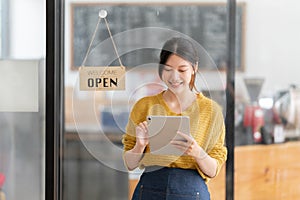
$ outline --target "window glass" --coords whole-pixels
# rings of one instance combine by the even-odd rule
[[[16,199],[14,200],[29,199],[39,200],[45,198],[45,169],[45,130],[44,126],[45,122],[45,65],[44,61],[45,55],[45,33],[44,29],[45,25],[45,11],[44,6],[46,1],[0,0],[0,83],[0,97],[1,95],[0,106],[0,200],[4,196],[8,199]],[[39,20],[32,21],[33,17]]]
[[[197,85],[204,94],[212,98],[222,106],[224,113],[226,102],[225,98],[227,33],[227,1],[192,1],[187,3],[171,1],[165,5],[158,2],[147,3],[127,2],[110,3],[73,1],[66,0],[65,5],[65,118],[63,173],[63,199],[100,199],[104,197],[108,199],[128,199],[131,195],[142,170],[136,170],[130,173],[126,170],[122,159],[123,147],[121,142],[132,106],[141,97],[158,93],[166,88],[159,77],[157,68],[159,53],[163,43],[173,36],[187,36],[196,41],[201,52],[201,67]],[[82,91],[79,87],[79,66],[119,66],[123,64],[126,68],[126,89],[122,91]],[[213,196],[217,199],[225,198],[225,169],[214,182],[212,181],[209,186],[213,191]],[[98,15],[100,10],[107,10],[108,31],[104,18],[99,22]],[[237,55],[237,61],[242,68],[243,56]],[[239,31],[239,39],[243,38],[243,32]],[[244,11],[240,6],[239,15]],[[111,41],[110,32],[113,37]]]

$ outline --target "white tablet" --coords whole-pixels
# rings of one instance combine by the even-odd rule
[[[178,135],[177,131],[190,135],[190,120],[188,116],[153,116],[147,116],[148,127],[149,139],[150,150],[152,154],[167,155],[181,155],[184,153],[169,143],[172,139],[180,140],[185,140],[183,137]]]

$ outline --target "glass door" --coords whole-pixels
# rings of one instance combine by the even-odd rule
[[[62,120],[63,124],[57,129],[62,133],[52,142],[59,141],[60,148],[58,150],[60,157],[57,164],[62,173],[57,173],[61,192],[61,199],[129,199],[142,172],[139,168],[129,173],[123,164],[123,148],[122,139],[132,106],[140,98],[158,93],[167,88],[160,79],[157,71],[159,53],[163,43],[168,39],[176,36],[188,37],[197,43],[197,48],[200,52],[201,68],[197,81],[197,85],[203,94],[214,100],[222,106],[224,117],[226,113],[226,77],[228,36],[227,38],[228,14],[227,1],[217,3],[213,2],[192,1],[187,4],[173,2],[169,4],[153,3],[115,3],[85,2],[66,0],[61,3],[60,22],[63,26],[63,38],[57,38],[58,44],[57,48],[62,47],[63,51],[57,56],[61,58],[61,63],[56,63],[61,67],[58,71],[64,72],[57,76],[64,77],[58,81],[64,87],[58,88],[61,92],[57,100],[63,100],[64,107],[60,107],[63,114]],[[115,84],[102,76],[112,74],[110,68],[124,66],[126,70],[125,90],[102,89]],[[209,184],[210,189],[214,198],[225,199],[225,164],[217,179]],[[86,83],[90,90],[81,88],[81,70],[91,67],[105,67],[106,71],[101,74],[102,78],[96,77],[90,77]],[[235,58],[239,67],[243,67],[243,54],[238,54]],[[243,36],[242,28],[238,22],[238,40],[242,40]],[[243,8],[238,7],[238,14],[242,18]],[[244,48],[240,45],[237,49]],[[94,74],[91,70],[90,75]]]
[[[45,22],[45,1],[31,1],[30,3],[16,0],[12,1],[4,0],[0,0],[0,107],[0,200],[13,199],[17,200],[26,199],[38,200],[45,199],[45,96],[46,92],[45,87],[45,32],[44,28]],[[35,16],[27,14],[35,12]]]

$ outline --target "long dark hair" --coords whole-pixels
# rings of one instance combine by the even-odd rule
[[[164,66],[169,58],[172,54],[175,54],[186,60],[191,63],[192,66],[194,71],[190,81],[189,86],[191,90],[195,89],[197,91],[196,86],[195,88],[196,68],[197,64],[198,66],[198,57],[199,59],[198,52],[194,45],[190,40],[180,37],[175,37],[165,42],[165,43],[162,48],[160,55],[159,70],[159,75],[162,80],[162,74],[164,67]]]

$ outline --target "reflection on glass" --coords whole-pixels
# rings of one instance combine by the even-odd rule
[[[66,41],[71,43],[72,49],[66,48],[65,101],[65,120],[63,174],[63,199],[128,199],[139,176],[141,171],[135,171],[129,174],[124,166],[122,157],[123,149],[121,142],[130,111],[134,102],[144,96],[158,93],[165,88],[160,79],[157,72],[158,64],[158,58],[163,42],[172,37],[184,35],[198,41],[201,52],[201,59],[200,74],[196,84],[204,94],[215,100],[223,106],[226,105],[225,95],[225,75],[224,71],[226,56],[226,49],[227,41],[226,34],[227,16],[226,3],[214,4],[205,4],[197,3],[193,6],[186,6],[182,4],[154,5],[147,4],[143,5],[93,4],[94,6],[72,2],[66,14],[72,27],[66,29]],[[108,10],[108,21],[122,62],[127,69],[126,78],[126,90],[105,92],[101,91],[80,91],[78,83],[78,67],[82,62],[97,22],[100,8]],[[111,66],[119,64],[105,25],[103,21],[99,26],[94,45],[87,59],[86,66]],[[213,196],[220,199],[225,196],[224,178],[225,180],[224,169],[215,181],[210,183],[210,188],[215,191]],[[240,63],[242,57],[237,57]]]

